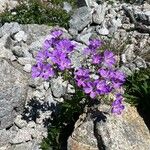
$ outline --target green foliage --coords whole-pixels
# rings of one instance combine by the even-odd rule
[[[12,11],[17,13],[15,14],[11,14],[13,13],[7,10],[3,13],[0,16],[0,20],[3,25],[6,22],[17,22],[23,24],[44,24],[52,26],[57,25],[61,26],[62,27],[68,28],[68,22],[70,18],[70,15],[65,11],[61,8],[58,9],[57,7],[49,7],[41,3],[40,0],[29,0],[29,2],[23,2]]]
[[[52,3],[58,5],[63,5],[63,2],[68,2],[69,3],[74,7],[76,7],[77,3],[77,0],[51,0]]]
[[[41,145],[42,150],[51,150],[49,149],[56,150],[64,150],[66,149],[67,141],[68,138],[71,134],[73,130],[74,125],[78,118],[81,113],[82,115],[85,106],[87,102],[81,103],[81,100],[86,97],[82,91],[78,88],[76,89],[76,93],[72,95],[71,99],[65,99],[65,101],[64,102],[60,104],[59,111],[55,114],[54,114],[53,118],[50,122],[50,125],[48,129],[48,137],[44,139]]]
[[[150,115],[150,69],[143,69],[143,70],[136,72],[131,76],[127,78],[127,81],[125,86],[126,90],[125,93],[126,101],[133,105],[138,107],[142,111],[145,113],[149,113]]]

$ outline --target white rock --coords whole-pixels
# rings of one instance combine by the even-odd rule
[[[29,123],[28,121],[27,127],[30,128],[36,128],[36,123],[34,121],[30,121]]]
[[[75,88],[70,84],[68,84],[67,87],[67,93],[75,93]]]
[[[96,31],[101,35],[108,35],[109,33],[109,31],[105,26],[103,22],[102,28],[99,26],[96,27]]]
[[[35,62],[35,59],[26,57],[19,57],[17,61],[22,65],[23,65],[23,66],[27,64],[31,64],[31,65],[35,64],[36,60]]]
[[[22,128],[26,126],[27,124],[28,123],[24,120],[23,120],[21,115],[18,115],[15,120],[14,122],[16,125],[17,126],[20,128]]]
[[[17,133],[15,137],[9,142],[12,144],[17,144],[25,142],[30,141],[32,140],[31,135],[31,134],[28,129],[29,128],[22,128],[24,129],[20,129]]]
[[[31,64],[26,64],[23,69],[25,71],[29,73],[31,72],[31,68],[32,68]]]
[[[107,10],[106,5],[106,3],[102,4],[104,5],[98,5],[98,6],[94,8],[93,18],[93,22],[97,24],[101,24],[104,20],[106,11]]]
[[[27,36],[24,31],[19,31],[16,35],[15,33],[14,39],[18,41],[18,42],[22,41],[26,41],[27,40]]]
[[[47,90],[49,89],[50,83],[45,81],[46,82],[43,82],[44,89]]]

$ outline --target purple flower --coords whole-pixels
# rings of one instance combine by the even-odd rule
[[[109,67],[111,67],[116,63],[115,56],[113,53],[107,50],[104,52],[104,64]]]
[[[51,35],[55,38],[56,38],[60,37],[63,33],[63,31],[59,29],[55,29],[57,30],[51,32]]]
[[[69,69],[71,67],[71,63],[70,59],[66,58],[63,58],[59,64],[60,71],[61,70]]]
[[[112,108],[111,112],[118,115],[121,114],[121,113],[124,109],[125,108],[123,104],[122,103],[123,98],[121,94],[117,94],[116,96],[116,100],[112,103]]]
[[[61,51],[62,50],[54,50],[51,55],[50,57],[52,62],[55,64],[58,64],[59,65],[63,59],[64,60],[66,58],[66,54]]]
[[[95,64],[99,64],[102,60],[102,59],[101,55],[97,54],[96,54],[92,56],[92,63]]]
[[[76,78],[77,84],[80,88],[81,86],[84,87],[86,86],[86,79],[80,78]]]
[[[48,79],[49,77],[53,77],[54,76],[54,72],[53,69],[50,64],[37,63],[37,64],[32,67],[32,76],[33,78],[40,77],[45,78],[43,79]]]
[[[100,40],[96,39],[93,39],[88,42],[90,43],[88,47],[92,50],[97,50],[95,49],[101,48],[99,47],[103,44],[102,43]]]
[[[50,55],[50,52],[47,50],[42,50],[38,52],[36,57],[36,61],[38,62],[42,62],[40,63],[45,62],[46,62]]]
[[[85,87],[83,88],[85,93],[89,94],[92,99],[96,97],[98,93],[96,89],[96,82],[92,82],[91,81],[87,82]]]
[[[44,64],[43,67],[42,71],[40,75],[40,77],[41,77],[47,80],[48,79],[50,78],[48,77],[53,77],[54,75],[54,73],[53,69],[50,64]]]
[[[124,82],[125,80],[125,74],[122,72],[117,70],[116,72],[115,70],[115,79],[120,80],[118,81]]]
[[[98,71],[101,76],[102,77],[108,79],[110,76],[110,70],[106,69],[99,69]]]
[[[75,73],[76,77],[87,77],[85,78],[89,77],[89,71],[90,73],[89,69],[79,68]]]
[[[43,64],[42,63],[38,63],[33,66],[32,67],[32,78],[34,78],[39,77],[41,73],[43,68]]]
[[[67,53],[71,52],[74,48],[75,47],[71,42],[71,41],[67,39],[62,39],[64,40],[59,41],[57,45],[56,44],[56,49],[59,50],[60,50],[65,53]]]
[[[107,84],[105,80],[101,80],[99,81],[98,79],[96,87],[99,92],[99,94],[105,94],[109,93],[111,89]]]

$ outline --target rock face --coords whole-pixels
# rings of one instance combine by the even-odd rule
[[[89,8],[85,6],[86,7],[82,7],[78,9],[77,9],[72,17],[72,19],[70,21],[70,27],[79,31],[80,31],[85,27],[92,22],[92,10]]]
[[[27,88],[27,80],[24,76],[24,74],[19,71],[15,68],[7,61],[4,59],[0,58],[0,129],[3,129],[8,127],[12,124],[17,113],[21,113],[23,110],[26,98]]]
[[[72,135],[69,139],[68,142],[68,150],[96,150],[100,149],[111,150],[138,150],[142,149],[145,150],[149,150],[150,146],[150,133],[143,120],[138,114],[135,108],[132,107],[128,105],[126,105],[126,111],[120,116],[114,116],[107,113],[110,108],[107,106],[99,106],[99,113],[92,113],[91,115],[91,119],[87,119],[87,120],[83,122],[77,121],[76,126]],[[93,117],[94,114],[94,119]]]

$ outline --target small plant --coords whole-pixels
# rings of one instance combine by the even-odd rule
[[[82,67],[78,68],[74,68],[72,65],[71,58],[72,53],[75,51],[76,44],[71,40],[62,38],[63,31],[58,29],[51,32],[51,35],[47,38],[43,44],[42,50],[38,51],[36,58],[36,64],[32,68],[32,77],[35,78],[39,77],[49,81],[50,78],[54,78],[59,75],[63,76],[75,89],[75,94],[69,100],[65,99],[64,103],[61,104],[60,111],[52,121],[49,127],[49,131],[48,138],[43,140],[42,146],[43,150],[48,150],[48,147],[52,147],[52,148],[57,150],[62,149],[66,149],[64,148],[68,136],[71,134],[72,128],[67,126],[73,125],[83,111],[86,104],[90,102],[90,99],[98,99],[100,102],[103,98],[110,104],[112,101],[112,106],[111,113],[120,115],[124,109],[122,91],[123,91],[122,86],[125,81],[125,76],[116,66],[117,59],[115,55],[109,50],[101,51],[100,49],[104,43],[102,41],[95,39],[90,40],[88,45],[83,51],[84,60],[82,62]],[[85,102],[81,104],[82,99],[85,98]],[[69,127],[71,130],[67,131]]]
[[[2,24],[6,23],[7,22],[17,22],[21,24],[44,24],[52,26],[57,25],[67,28],[69,27],[68,22],[70,18],[70,15],[64,10],[60,7],[59,9],[56,7],[48,7],[48,6],[43,4],[40,0],[28,0],[30,1],[20,2],[20,4],[14,10],[10,11],[6,10],[4,13],[0,14],[0,20]]]
[[[79,117],[79,115],[83,113],[84,108],[87,103],[88,102],[81,103],[82,98],[87,99],[86,95],[80,89],[76,89],[76,93],[72,95],[72,99],[70,100],[65,99],[64,103],[61,103],[59,109],[60,107],[59,112],[56,113],[58,114],[53,114],[53,118],[50,122],[50,125],[48,129],[48,137],[42,140],[41,146],[42,150],[49,150],[50,148],[53,150],[67,150],[66,145],[67,147],[67,140],[73,131],[75,122],[76,122]]]
[[[126,93],[125,95],[127,99],[125,100],[129,103],[137,107],[141,110],[146,113],[149,113],[150,115],[150,69],[142,69],[144,70],[137,71],[131,76],[128,77],[125,85],[125,89],[126,89],[125,93]]]

